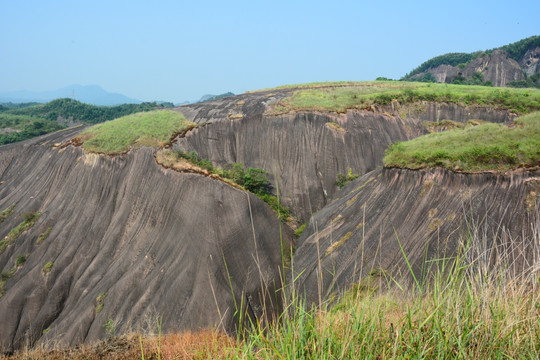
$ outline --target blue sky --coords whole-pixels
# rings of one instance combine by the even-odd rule
[[[197,99],[204,94],[217,94],[229,91],[236,93],[280,85],[315,81],[372,80],[379,76],[399,78],[431,57],[450,52],[469,52],[497,47],[534,35],[540,35],[540,0],[508,1],[359,1],[256,1],[142,1],[137,0],[125,1],[54,1],[0,0],[0,92],[23,90],[41,91],[52,90],[73,84],[98,85],[111,92],[116,92],[145,101],[158,100],[178,102]]]

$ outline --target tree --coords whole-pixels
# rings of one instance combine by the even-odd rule
[[[244,178],[244,185],[245,189],[257,195],[269,194],[271,190],[271,184],[268,178],[269,173],[262,169],[258,168],[249,168],[245,171]]]

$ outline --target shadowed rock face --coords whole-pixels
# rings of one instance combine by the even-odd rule
[[[156,164],[152,149],[145,148],[117,157],[85,155],[80,148],[70,146],[62,150],[46,145],[70,139],[74,131],[47,136],[0,151],[0,163],[3,171],[0,181],[0,211],[15,203],[15,212],[0,225],[0,239],[4,237],[23,220],[21,213],[40,211],[41,215],[33,227],[22,234],[0,254],[0,270],[11,270],[18,255],[27,254],[27,260],[5,283],[5,293],[0,299],[0,349],[8,350],[48,339],[61,344],[74,344],[103,338],[107,331],[121,333],[139,329],[148,322],[155,332],[156,317],[162,317],[162,331],[219,327],[232,331],[236,325],[234,301],[248,305],[248,315],[260,315],[264,305],[270,313],[277,305],[272,303],[280,262],[280,224],[272,210],[256,197],[210,178],[167,170]],[[50,233],[39,245],[36,239],[50,227]],[[291,230],[284,229],[283,238],[286,243],[291,239]],[[48,274],[44,269],[49,261],[52,265]],[[263,289],[273,296],[261,297]]]
[[[298,242],[298,246],[293,259],[295,274],[301,274],[295,284],[301,293],[305,293],[308,303],[317,302],[319,298],[318,283],[322,283],[322,300],[332,291],[341,291],[369,276],[371,271],[388,273],[398,277],[409,272],[400,247],[399,241],[418,278],[422,278],[422,268],[425,259],[437,259],[454,255],[459,244],[471,233],[477,249],[490,249],[496,244],[500,253],[505,253],[512,261],[512,270],[518,271],[539,254],[540,239],[538,229],[534,234],[532,226],[540,223],[539,208],[540,172],[518,172],[508,175],[482,174],[459,174],[443,170],[420,170],[381,169],[371,172],[349,184],[337,195],[337,199],[313,216]],[[484,255],[488,262],[494,258]]]
[[[265,115],[265,111],[276,101],[290,94],[291,90],[275,91],[241,95],[201,104],[183,106],[177,109],[191,121],[208,124],[192,131],[175,142],[174,148],[184,151],[194,150],[201,156],[222,167],[238,162],[248,167],[259,167],[269,172],[275,189],[278,185],[282,202],[290,207],[294,216],[303,222],[329,202],[338,190],[335,182],[338,174],[347,174],[349,168],[355,173],[362,175],[382,165],[385,150],[393,142],[411,139],[427,132],[421,121],[437,121],[448,119],[464,122],[474,118],[494,122],[505,122],[513,120],[513,115],[508,112],[485,107],[467,107],[451,104],[425,102],[403,106],[396,103],[369,111],[363,110],[349,110],[344,114],[329,112],[294,112],[277,116]]]

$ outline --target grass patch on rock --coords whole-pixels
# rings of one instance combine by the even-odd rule
[[[299,90],[294,91],[292,95],[276,103],[267,113],[272,115],[293,111],[331,111],[343,113],[348,109],[358,109],[369,108],[374,105],[390,105],[394,99],[401,104],[407,104],[425,101],[456,103],[470,105],[498,107],[519,113],[525,113],[540,110],[540,89],[502,89],[493,87],[395,81],[376,81],[375,82],[345,83],[338,85],[329,82],[325,87],[325,83],[299,85]]]
[[[0,241],[0,254],[2,254],[6,248],[10,245],[14,243],[14,242],[23,232],[32,228],[35,223],[39,218],[42,214],[39,212],[35,212],[33,213],[26,213],[23,215],[24,219],[21,223],[11,230],[8,234],[4,239]]]
[[[187,121],[183,115],[177,112],[170,110],[159,110],[155,111],[143,112],[126,116],[94,126],[82,132],[77,139],[82,145],[86,152],[103,153],[111,155],[124,153],[130,150],[134,146],[145,146],[162,147],[169,143],[175,135],[195,126],[195,124]]]
[[[7,208],[0,213],[0,223],[4,222],[9,216],[11,216],[14,211],[16,204],[13,204]]]
[[[466,172],[485,171],[505,171],[517,168],[528,168],[540,166],[540,111],[518,118],[512,126],[487,123],[469,128],[457,129],[425,135],[409,141],[392,144],[388,150],[383,161],[386,167],[394,167],[416,169],[430,167],[443,167],[448,169]]]

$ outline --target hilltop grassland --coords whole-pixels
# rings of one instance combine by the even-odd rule
[[[484,123],[478,126],[456,129],[425,135],[412,140],[393,144],[387,151],[383,162],[386,167],[394,167],[416,169],[431,167],[442,167],[452,170],[465,172],[486,171],[505,171],[517,168],[531,168],[540,166],[540,112],[535,112],[519,118],[510,126],[500,124]]]
[[[88,152],[101,153],[111,155],[124,153],[134,146],[143,146],[164,147],[175,135],[187,130],[196,126],[195,124],[187,121],[183,115],[177,112],[169,110],[154,110],[156,111],[143,112],[121,117],[111,121],[96,125],[82,132],[78,137],[77,142],[82,143],[83,149]]]
[[[454,103],[469,105],[491,106],[497,108],[506,109],[521,114],[540,110],[540,89],[505,89],[482,86],[458,85],[396,81],[376,81],[374,82],[342,83],[318,83],[298,85],[299,90],[294,91],[292,95],[274,104],[267,114],[274,115],[285,113],[291,111],[331,111],[343,113],[348,109],[364,109],[374,105],[390,105],[394,99],[401,104],[406,104],[423,101]]]

